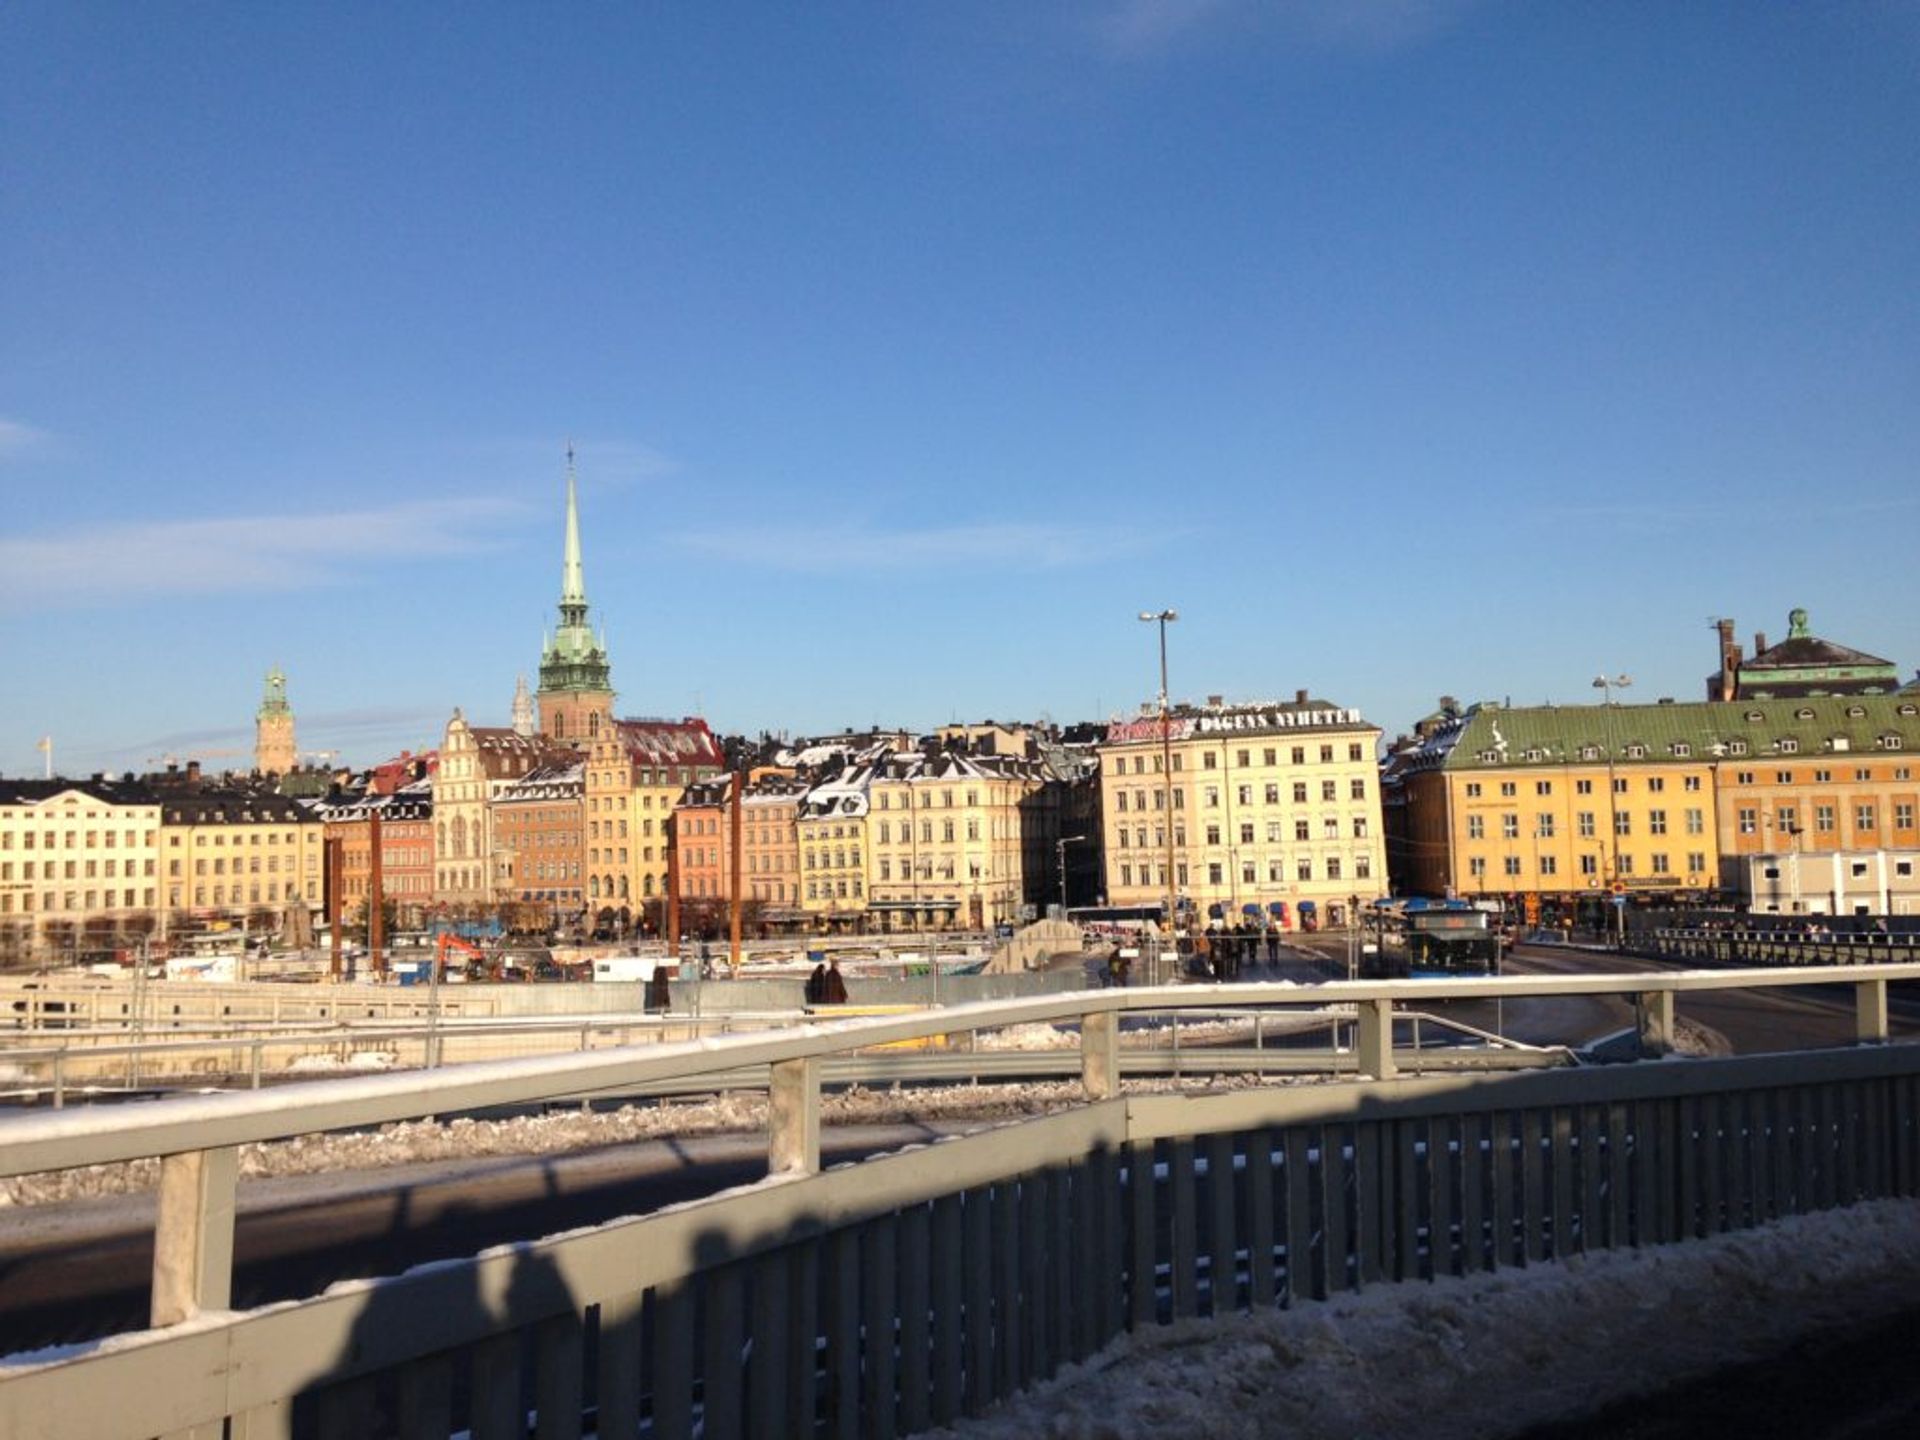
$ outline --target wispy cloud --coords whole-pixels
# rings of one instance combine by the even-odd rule
[[[1153,54],[1227,9],[1230,0],[1121,0],[1096,16],[1092,24],[1096,38],[1109,53],[1121,58],[1139,58]]]
[[[1131,530],[1019,524],[988,524],[917,529],[837,528],[807,527],[685,532],[673,538],[684,547],[706,554],[799,573],[815,574],[925,572],[936,569],[983,568],[1036,571],[1082,567],[1137,555],[1177,538],[1173,531],[1149,534]]]
[[[298,590],[340,584],[401,554],[411,559],[475,554],[498,547],[497,531],[528,513],[520,502],[482,498],[453,501],[423,501],[325,514],[291,514],[107,525],[50,536],[0,538],[0,604],[10,608],[130,597]]]
[[[1092,18],[1091,31],[1099,47],[1118,60],[1152,59],[1183,43],[1233,25],[1278,34],[1299,45],[1334,51],[1385,52],[1416,44],[1449,27],[1482,0],[1116,0]]]
[[[48,432],[16,420],[0,417],[0,463],[27,457],[48,449],[53,438]]]

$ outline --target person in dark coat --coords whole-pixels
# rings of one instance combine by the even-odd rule
[[[647,1009],[663,1014],[670,1009],[669,971],[666,963],[658,963],[654,968],[647,982],[645,1005]]]
[[[848,1000],[847,988],[836,961],[829,963],[823,982],[822,1002],[828,1004],[845,1004]]]
[[[805,1000],[808,1005],[816,1005],[823,1002],[825,993],[826,975],[826,966],[824,961],[816,964],[805,984]]]

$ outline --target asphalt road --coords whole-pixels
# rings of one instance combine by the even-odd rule
[[[759,1133],[643,1142],[561,1155],[432,1162],[359,1173],[251,1181],[241,1185],[232,1303],[240,1309],[316,1293],[335,1281],[390,1274],[433,1260],[471,1255],[486,1247],[646,1212],[766,1178],[766,1137]],[[0,1213],[0,1355],[146,1326],[154,1212],[151,1194],[106,1198]],[[836,1127],[822,1135],[823,1163],[839,1163],[982,1127],[964,1124]]]

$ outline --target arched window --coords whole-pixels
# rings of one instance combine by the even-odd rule
[[[467,832],[465,816],[456,816],[453,822],[452,845],[452,853],[456,858],[467,859]]]
[[[617,890],[618,898],[625,900],[629,898],[629,892],[628,877],[623,874],[618,879]]]
[[[643,877],[643,896],[648,897],[652,897],[654,893],[654,876],[650,873]]]

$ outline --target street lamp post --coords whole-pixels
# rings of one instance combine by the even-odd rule
[[[1166,625],[1180,618],[1175,610],[1169,608],[1156,612],[1141,612],[1138,617],[1141,622],[1158,624],[1159,639],[1160,681],[1159,700],[1163,766],[1162,777],[1164,804],[1162,822],[1165,839],[1165,882],[1167,890],[1166,924],[1169,937],[1173,937],[1176,920],[1177,896],[1174,871],[1173,802]]]
[[[1062,920],[1067,919],[1068,903],[1068,885],[1066,865],[1066,846],[1071,843],[1077,843],[1085,841],[1087,837],[1083,834],[1059,837],[1056,841],[1061,902]]]
[[[1619,903],[1625,896],[1611,893],[1620,878],[1615,765],[1616,738],[1609,713],[1605,727],[1607,747],[1607,769],[1609,804],[1609,834],[1607,839],[1610,872],[1607,877],[1609,892],[1607,903],[1615,910],[1618,948],[1624,949],[1624,905]],[[1632,678],[1624,673],[1613,678],[1601,673],[1593,679],[1592,686],[1603,691],[1603,712],[1608,712],[1616,703],[1612,697],[1615,690],[1630,687]]]

